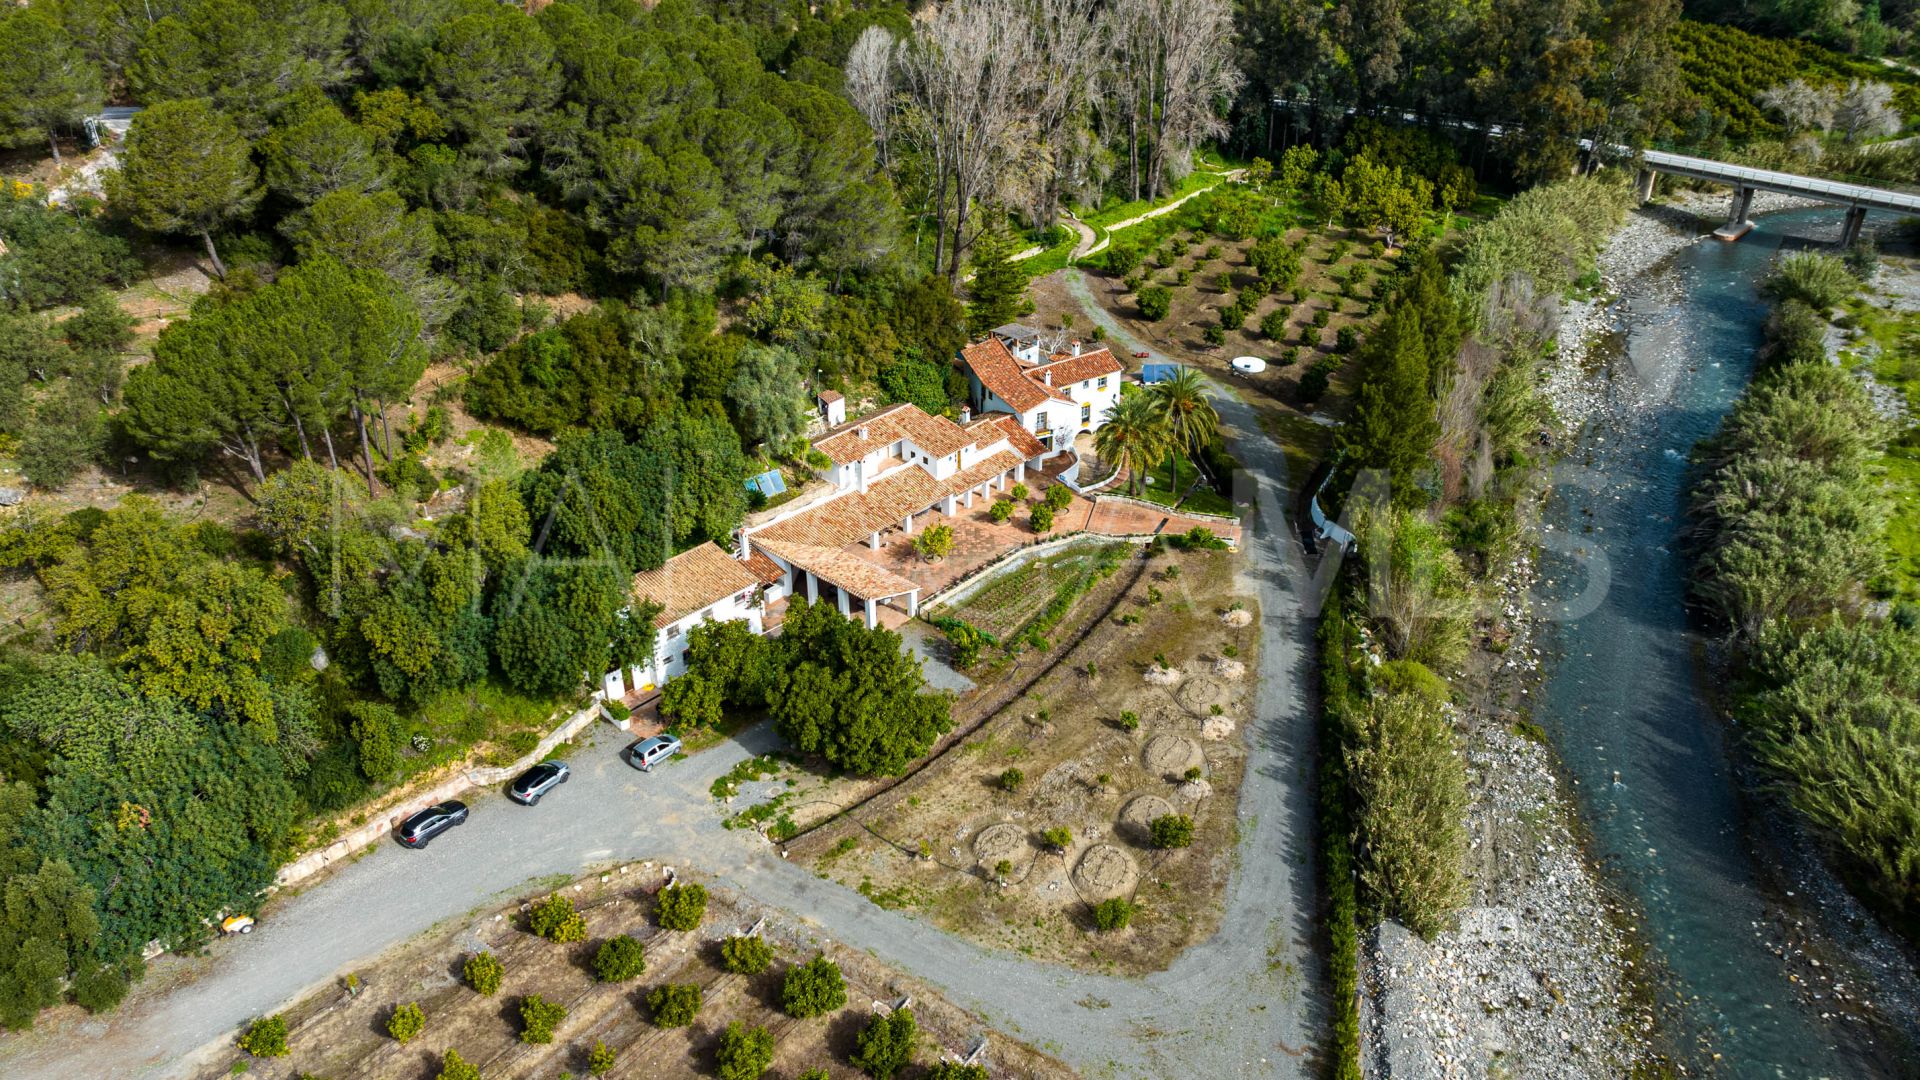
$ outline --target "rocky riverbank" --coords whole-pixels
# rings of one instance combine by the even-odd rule
[[[1563,785],[1555,756],[1526,721],[1526,704],[1541,663],[1527,600],[1536,571],[1532,559],[1520,558],[1498,582],[1502,604],[1462,686],[1467,702],[1459,718],[1472,784],[1468,820],[1473,897],[1454,928],[1427,942],[1394,923],[1382,924],[1364,944],[1361,971],[1364,1064],[1369,1077],[1416,1080],[1497,1075],[1583,1080],[1625,1076],[1655,1057],[1649,990],[1636,966],[1631,930],[1638,918],[1603,886],[1576,831],[1577,809]],[[1545,392],[1563,430],[1574,430],[1595,416],[1607,397],[1589,347],[1603,335],[1624,332],[1615,299],[1627,284],[1711,230],[1709,198],[1694,196],[1637,210],[1599,256],[1600,286],[1593,297],[1564,304],[1557,353],[1544,372]]]
[[[1477,653],[1461,685],[1468,703],[1456,719],[1464,737],[1472,789],[1467,819],[1473,897],[1454,928],[1426,942],[1395,923],[1382,924],[1364,944],[1361,971],[1363,1043],[1368,1076],[1404,1080],[1496,1076],[1583,1080],[1625,1076],[1651,1057],[1652,1019],[1636,971],[1628,931],[1634,917],[1607,893],[1585,859],[1572,802],[1564,790],[1552,752],[1525,719],[1524,706],[1540,666],[1526,600],[1535,572],[1531,559],[1521,558],[1498,583],[1504,599],[1491,625],[1500,646]]]

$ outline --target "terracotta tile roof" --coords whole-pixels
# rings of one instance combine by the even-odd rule
[[[975,445],[987,445],[1003,437],[1007,439],[1012,449],[1028,460],[1047,453],[1045,445],[1031,432],[1020,425],[1019,418],[1007,413],[994,413],[974,420],[965,429],[974,436]]]
[[[821,401],[829,403],[843,401],[843,395],[834,391],[828,390],[821,392],[818,396]]]
[[[770,553],[862,598],[876,600],[913,591],[919,588],[917,584],[864,559],[839,549],[794,542],[761,540]]]
[[[849,492],[751,535],[755,544],[766,539],[834,548],[865,538],[878,531],[900,525],[907,514],[923,511],[944,497],[946,487],[919,466],[906,466],[894,469],[870,485],[866,492]]]
[[[964,470],[959,471],[944,482],[948,493],[959,494],[985,481],[1008,471],[1025,460],[1016,451],[1002,450]]]
[[[1032,379],[998,337],[991,337],[962,349],[963,361],[985,388],[1006,403],[1010,408],[1023,413],[1050,400],[1067,400],[1060,393],[1042,385],[1037,379]]]
[[[760,583],[746,565],[713,543],[708,542],[676,555],[658,568],[636,574],[630,592],[636,600],[647,600],[662,605],[663,611],[656,619],[656,626],[665,626],[693,612]]]
[[[959,426],[947,417],[930,415],[911,403],[897,404],[837,426],[813,441],[813,445],[837,464],[848,464],[904,438],[934,457],[944,457],[973,442]]]
[[[1089,379],[1122,371],[1122,366],[1109,349],[1104,347],[1074,356],[1069,356],[1029,369],[1026,373],[1030,378],[1039,379],[1043,373],[1051,373],[1053,386],[1062,387]]]
[[[747,570],[762,584],[772,584],[784,578],[785,572],[778,564],[757,550],[752,550],[744,563]]]

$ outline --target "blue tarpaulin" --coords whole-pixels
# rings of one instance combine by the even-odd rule
[[[1183,365],[1168,363],[1151,363],[1142,365],[1140,377],[1142,383],[1151,384],[1172,378],[1180,369]]]

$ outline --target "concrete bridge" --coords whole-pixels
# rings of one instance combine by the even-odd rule
[[[1845,207],[1846,213],[1839,242],[1843,248],[1858,241],[1867,211],[1873,210],[1920,217],[1920,195],[1860,184],[1811,178],[1792,173],[1736,165],[1700,157],[1652,149],[1638,151],[1616,144],[1597,144],[1591,139],[1580,139],[1579,146],[1591,159],[1597,146],[1607,161],[1639,165],[1638,189],[1642,202],[1651,197],[1655,175],[1668,174],[1731,187],[1733,191],[1727,222],[1714,235],[1735,241],[1754,227],[1747,218],[1754,191],[1772,191]],[[1453,116],[1397,110],[1369,114],[1404,124],[1436,126],[1478,133],[1488,139],[1500,139],[1516,129],[1513,125],[1487,124]],[[1297,101],[1275,96],[1270,106],[1289,112],[1314,105],[1309,101]],[[1343,109],[1343,115],[1360,115],[1354,107]]]
[[[1843,248],[1857,242],[1868,210],[1920,216],[1920,195],[1857,184],[1811,178],[1785,172],[1730,164],[1703,158],[1650,149],[1637,154],[1639,195],[1643,201],[1651,197],[1655,175],[1664,173],[1731,187],[1733,192],[1727,223],[1714,234],[1728,240],[1737,239],[1753,227],[1747,216],[1754,191],[1772,191],[1845,207],[1847,211],[1839,243]],[[1636,157],[1624,147],[1615,148],[1622,159]],[[1591,140],[1581,140],[1583,150],[1592,150]]]

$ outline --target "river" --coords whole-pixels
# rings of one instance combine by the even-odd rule
[[[1683,1062],[1717,1077],[1849,1077],[1913,1075],[1891,1046],[1857,1018],[1821,1019],[1831,1000],[1814,1000],[1788,980],[1793,968],[1773,951],[1804,913],[1753,857],[1757,845],[1730,769],[1723,729],[1701,694],[1700,636],[1684,609],[1687,567],[1677,537],[1693,445],[1713,432],[1748,380],[1767,309],[1756,288],[1770,261],[1794,237],[1829,239],[1839,231],[1836,210],[1798,210],[1764,216],[1754,232],[1737,244],[1699,241],[1633,282],[1624,298],[1627,330],[1591,352],[1606,387],[1606,406],[1578,436],[1563,461],[1589,478],[1583,486],[1559,485],[1545,517],[1551,532],[1586,556],[1597,549],[1609,565],[1604,597],[1593,611],[1547,628],[1549,661],[1536,715],[1560,751],[1608,878],[1643,909],[1665,1016]],[[1561,556],[1542,561],[1562,600],[1586,584],[1586,559]]]

